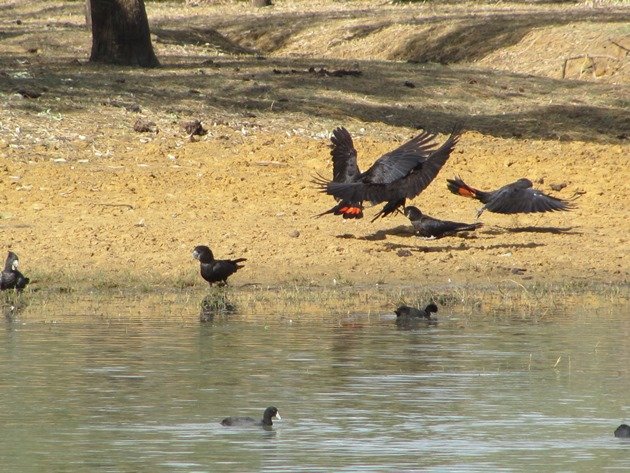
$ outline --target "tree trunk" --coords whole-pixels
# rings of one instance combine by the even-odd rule
[[[152,47],[147,16],[143,0],[89,0],[91,8],[92,32],[92,47],[90,61],[144,67],[155,67],[160,65]]]
[[[85,8],[86,26],[88,29],[92,29],[91,10],[91,0],[86,0],[85,3]]]

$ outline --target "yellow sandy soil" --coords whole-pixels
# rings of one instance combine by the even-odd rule
[[[236,4],[196,7],[163,4],[149,8],[162,69],[147,71],[86,65],[90,36],[82,27],[80,4],[68,4],[44,15],[37,10],[45,1],[0,12],[3,30],[17,35],[0,38],[2,75],[0,123],[0,225],[4,249],[19,253],[23,271],[41,285],[106,281],[132,285],[139,281],[167,285],[203,284],[190,254],[196,244],[208,244],[219,258],[248,257],[247,266],[229,281],[233,284],[311,284],[356,283],[419,284],[557,281],[628,283],[630,184],[626,79],[617,69],[588,76],[589,82],[556,78],[558,64],[533,76],[506,72],[507,65],[517,57],[541,53],[531,44],[543,31],[533,26],[518,54],[519,40],[487,54],[507,60],[491,70],[482,58],[447,66],[393,62],[365,50],[354,60],[347,51],[332,59],[309,55],[308,33],[318,34],[322,27],[305,27],[282,38],[282,47],[257,46],[266,59],[226,51],[225,43],[200,44],[189,38],[166,40],[168,26],[185,36],[186,14],[194,24],[205,14],[213,34],[235,47],[238,9],[246,9],[245,19],[298,14],[282,1],[266,13]],[[334,126],[345,125],[353,134],[363,170],[382,154],[414,135],[416,125],[445,134],[453,123],[466,119],[467,131],[437,179],[413,202],[427,214],[447,220],[474,221],[477,203],[448,193],[445,178],[458,175],[477,188],[490,189],[527,176],[542,190],[567,199],[580,193],[574,212],[512,216],[484,213],[484,228],[468,236],[426,241],[413,235],[408,221],[401,214],[369,223],[377,208],[368,208],[364,220],[347,221],[335,216],[313,217],[335,204],[332,198],[318,193],[310,181],[317,172],[331,177],[328,137]],[[342,31],[341,21],[362,25],[359,10],[369,17],[369,1],[355,6],[323,1],[308,11],[311,15],[336,13],[335,31]],[[200,118],[210,133],[191,142],[179,124],[190,118]],[[325,77],[306,72],[311,65],[328,69],[361,69],[362,77]],[[156,133],[135,133],[132,126],[139,117],[155,122]],[[620,34],[615,12],[602,18],[600,26]],[[25,87],[43,92],[39,99],[25,99],[15,91]],[[373,52],[384,39],[384,27],[374,39]],[[411,7],[386,6],[397,16]],[[555,193],[550,185],[564,183],[566,187]],[[414,82],[415,88],[403,87],[404,79]],[[251,37],[247,49],[257,48]]]

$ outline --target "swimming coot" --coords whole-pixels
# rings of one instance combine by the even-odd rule
[[[206,246],[201,245],[194,248],[191,256],[200,261],[200,268],[201,276],[211,285],[215,283],[222,285],[227,284],[227,278],[244,266],[237,264],[246,260],[246,258],[240,258],[233,260],[219,260],[215,259],[211,250]]]
[[[418,309],[414,307],[403,305],[399,307],[395,310],[396,316],[397,314],[397,319],[405,318],[412,319],[421,319],[419,318],[430,319],[431,317],[431,313],[437,313],[438,309],[435,303],[430,303],[423,309]]]
[[[273,424],[272,420],[274,419],[281,420],[277,407],[269,406],[264,412],[262,420],[256,420],[250,417],[227,417],[221,421],[221,425],[226,426],[262,426],[260,427],[270,428]]]
[[[614,436],[618,438],[630,438],[630,426],[626,424],[621,424],[614,432]]]

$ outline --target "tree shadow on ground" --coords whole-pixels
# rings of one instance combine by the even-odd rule
[[[630,126],[629,104],[615,85],[555,79],[477,68],[471,66],[308,58],[264,58],[252,54],[254,50],[219,31],[236,26],[216,20],[216,25],[203,26],[204,17],[187,26],[181,17],[157,24],[154,31],[168,44],[202,45],[187,56],[167,55],[159,58],[164,67],[150,71],[111,66],[86,64],[71,55],[51,58],[39,54],[35,61],[31,55],[0,54],[0,93],[13,94],[26,87],[42,92],[42,97],[11,105],[29,112],[64,111],[81,108],[97,111],[121,97],[130,102],[131,110],[151,109],[154,114],[208,117],[217,120],[226,112],[264,122],[270,117],[290,121],[296,116],[334,120],[340,122],[355,120],[448,133],[455,123],[464,123],[465,128],[489,135],[510,138],[576,140],[603,142],[627,140]],[[472,50],[481,55],[481,49],[503,46],[515,40],[513,31],[589,19],[593,21],[623,21],[630,16],[607,11],[578,11],[565,14],[521,13],[513,14],[502,10],[494,15],[503,21],[501,28],[493,24],[492,10],[482,18],[463,14],[447,42],[453,47]],[[446,62],[473,60],[473,56],[447,51],[446,43],[436,43],[431,54],[447,54]],[[314,19],[312,12],[288,28],[308,27],[337,14],[330,12]],[[336,76],[327,72],[356,70],[356,75]],[[445,18],[431,17],[416,20],[439,24]],[[496,42],[495,46],[485,46],[484,35]],[[230,54],[207,54],[211,47]],[[272,15],[266,28],[280,20]],[[53,22],[50,34],[56,34]]]
[[[307,11],[269,11],[264,15],[234,15],[230,17],[190,16],[169,19],[168,28],[175,27],[183,31],[202,24],[208,30],[227,31],[233,42],[262,54],[271,54],[287,46],[295,37],[313,32],[334,30],[340,21],[345,21],[343,38],[331,41],[329,48],[345,41],[368,40],[371,35],[375,35],[391,27],[409,26],[418,31],[389,53],[387,59],[426,62],[453,63],[478,60],[496,50],[517,44],[525,35],[534,29],[550,26],[561,26],[573,22],[587,21],[592,23],[603,22],[626,22],[630,20],[630,14],[619,9],[607,9],[535,10],[517,11],[489,5],[480,10],[470,9],[449,10],[444,13],[429,10],[415,16],[394,8],[379,7],[382,15],[374,16],[375,9],[358,6],[345,8],[341,10]],[[153,29],[157,32],[166,22],[160,21]],[[210,43],[213,35],[209,35],[205,42]]]
[[[575,140],[606,142],[627,139],[630,126],[630,117],[622,99],[618,99],[613,86],[527,77],[522,75],[433,65],[422,68],[408,64],[367,63],[359,65],[360,77],[337,77],[314,73],[283,75],[273,73],[274,69],[289,67],[305,71],[319,67],[332,70],[356,68],[356,62],[293,60],[260,60],[247,56],[216,59],[207,63],[168,64],[152,73],[149,81],[144,71],[113,66],[79,65],[68,58],[39,67],[37,77],[24,77],[9,71],[16,66],[0,59],[0,68],[9,78],[0,82],[0,93],[11,94],[25,87],[42,91],[42,98],[15,106],[45,110],[49,109],[98,108],[117,96],[133,100],[137,109],[148,107],[156,112],[203,116],[223,110],[252,117],[290,117],[293,113],[343,122],[351,119],[449,133],[454,123],[464,123],[464,128],[495,136],[513,138]],[[575,104],[575,95],[587,100],[597,97],[598,105]],[[413,76],[416,87],[412,89],[403,84]],[[506,91],[518,91],[518,97],[508,97]],[[447,96],[451,106],[445,108],[442,103]],[[472,76],[477,78],[472,86],[467,79]],[[549,96],[554,96],[555,104],[549,106]],[[195,69],[182,74],[182,69]]]
[[[203,46],[207,45],[227,54],[255,54],[256,51],[242,46],[232,41],[214,29],[210,28],[192,28],[181,30],[182,29],[163,28],[160,27],[152,29],[152,33],[157,36],[157,42],[168,44]]]

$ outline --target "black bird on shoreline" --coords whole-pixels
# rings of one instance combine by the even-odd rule
[[[331,138],[333,166],[333,180],[329,181],[321,176],[313,180],[321,191],[336,198],[340,202],[332,208],[318,216],[329,214],[341,215],[345,218],[363,218],[363,202],[368,201],[375,205],[386,201],[385,205],[372,220],[389,215],[405,205],[406,199],[416,197],[432,182],[448,159],[462,132],[461,126],[456,126],[449,137],[438,149],[434,133],[423,132],[394,150],[383,155],[365,172],[360,171],[357,164],[357,153],[350,134],[343,126],[335,129]]]
[[[417,233],[423,237],[434,238],[438,239],[447,236],[453,235],[459,232],[466,231],[473,231],[483,226],[481,222],[470,224],[458,222],[441,220],[434,218],[422,213],[417,207],[411,206],[406,206],[403,213],[408,217]]]
[[[485,205],[477,212],[477,218],[486,210],[496,213],[508,214],[521,213],[531,213],[555,211],[567,211],[575,208],[571,202],[545,194],[539,190],[533,188],[533,184],[529,179],[523,178],[493,191],[482,191],[469,186],[460,178],[447,179],[447,187],[454,194],[479,200]]]
[[[399,307],[394,311],[397,316],[397,320],[409,319],[408,320],[414,319],[418,320],[422,319],[429,320],[431,319],[431,313],[438,313],[438,306],[434,303],[430,303],[424,309],[420,309],[413,307],[403,305]]]
[[[30,279],[24,276],[18,269],[19,263],[19,259],[16,253],[9,251],[6,260],[4,269],[0,275],[0,290],[14,289],[18,292],[22,291],[30,281]]]
[[[271,406],[265,409],[262,420],[257,420],[250,417],[227,417],[221,421],[221,425],[226,426],[258,426],[269,429],[273,424],[273,419],[281,420],[281,415],[280,417],[277,407]]]
[[[240,258],[233,260],[216,260],[213,255],[212,251],[207,246],[201,245],[194,248],[192,256],[200,262],[200,272],[202,277],[211,285],[215,283],[222,285],[227,284],[227,278],[244,266],[239,264],[241,262],[246,261],[246,258]]]

